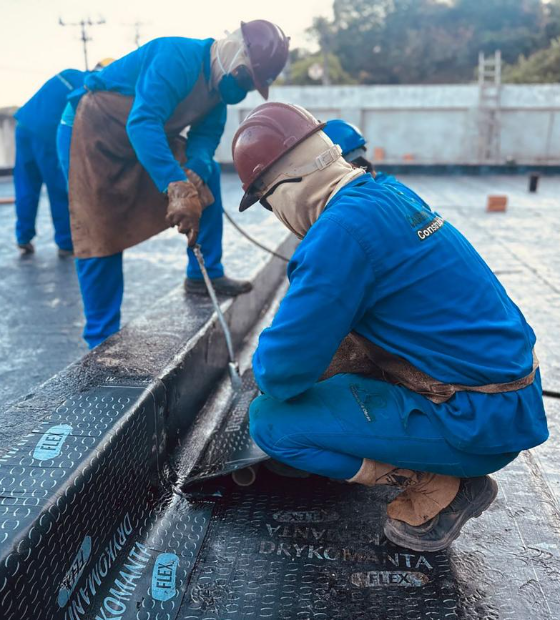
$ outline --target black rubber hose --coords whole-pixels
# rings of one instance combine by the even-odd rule
[[[257,240],[250,235],[242,228],[235,221],[224,208],[223,210],[225,216],[235,229],[252,243],[264,251],[288,263],[290,259],[278,253],[262,244]]]

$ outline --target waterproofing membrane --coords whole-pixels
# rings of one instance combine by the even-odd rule
[[[47,619],[59,617],[71,598],[86,565],[102,551],[113,536],[117,538],[110,551],[113,556],[124,542],[124,531],[146,508],[138,501],[157,466],[158,420],[160,409],[156,404],[163,397],[142,386],[102,386],[68,399],[36,429],[0,458],[0,604],[2,620]]]
[[[213,433],[199,460],[194,466],[184,487],[202,480],[225,475],[235,471],[263,461],[269,458],[255,443],[251,438],[249,430],[248,412],[249,406],[259,392],[253,376],[252,370],[247,370],[242,377],[242,390],[240,394],[234,396],[222,423]]]
[[[393,546],[383,535],[386,506],[395,490],[337,483],[314,476],[307,479],[287,479],[261,468],[254,486],[240,490],[229,477],[216,478],[179,489],[161,449],[165,394],[163,389],[112,385],[94,389],[71,398],[0,460],[0,618],[8,620],[191,620],[292,619],[473,620],[525,620],[530,617],[548,620],[560,618],[560,559],[557,552],[559,513],[546,481],[529,452],[522,455],[498,476],[501,492],[494,505],[478,520],[472,522],[450,550],[426,555]],[[247,461],[233,457],[245,443],[247,407],[256,389],[247,374],[245,398],[231,403],[220,426],[242,434],[221,444],[214,434],[206,447],[219,457],[222,444],[226,455],[218,465]],[[216,463],[205,455],[199,462]]]
[[[222,490],[223,497],[216,500],[216,508],[178,616],[181,620],[206,619],[235,620],[244,618],[305,619],[414,619],[429,618],[435,620],[459,618],[456,584],[447,553],[422,554],[395,547],[385,539],[382,529],[388,491],[382,488],[370,489],[332,482],[314,476],[304,480],[281,478],[261,468],[255,486],[240,490],[230,486]],[[207,482],[204,487],[210,496],[217,491]]]

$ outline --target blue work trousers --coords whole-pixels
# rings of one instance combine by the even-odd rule
[[[122,259],[122,252],[106,257],[76,258],[76,266],[83,302],[86,322],[83,335],[89,347],[93,348],[120,329],[120,311],[124,290],[124,283]],[[204,210],[201,218],[198,242],[201,247],[209,277],[214,278],[223,276],[224,272],[221,262],[222,252],[222,233],[223,229],[220,168],[217,162],[213,162],[212,174],[207,184],[215,198],[215,202]],[[61,124],[58,129],[57,144],[61,163],[68,179],[72,130],[70,126]],[[187,276],[194,279],[203,279],[193,252],[188,249],[188,259]]]
[[[426,413],[434,405],[421,396],[405,388],[351,374],[340,374],[316,385],[298,397],[282,402],[265,395],[259,396],[252,404],[250,410],[250,430],[255,441],[265,452],[278,461],[305,471],[337,479],[350,479],[357,473],[364,458],[390,464],[396,467],[462,477],[482,476],[501,469],[515,458],[518,453],[491,455],[468,454],[458,450],[448,443]]]
[[[68,202],[67,185],[58,159],[56,145],[36,135],[21,125],[17,125],[15,133],[16,155],[14,171],[14,178],[16,201],[16,237],[18,245],[28,243],[36,236],[36,220],[42,184],[46,185],[49,199],[52,219],[55,232],[54,239],[59,248],[72,251]]]

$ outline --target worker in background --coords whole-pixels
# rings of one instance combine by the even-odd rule
[[[373,175],[378,183],[385,183],[392,184],[402,190],[405,186],[394,178],[396,177],[382,172],[375,171],[373,163],[367,159],[367,143],[361,131],[354,125],[341,119],[334,119],[326,122],[323,131],[331,140],[336,145],[340,147],[343,158],[352,165],[360,168]],[[406,188],[411,195],[416,195],[408,188]]]
[[[119,329],[123,289],[122,252],[171,226],[177,226],[179,232],[187,235],[189,260],[185,285],[189,294],[207,294],[203,278],[191,248],[198,238],[216,293],[233,296],[249,291],[252,284],[225,276],[222,264],[222,206],[219,165],[212,159],[225,127],[227,105],[241,102],[254,88],[266,99],[270,85],[283,68],[288,56],[288,39],[279,27],[263,19],[241,24],[239,29],[219,40],[167,37],[154,40],[115,62],[102,72],[86,79],[85,88],[73,95],[59,126],[59,147],[61,160],[69,173],[70,207],[73,243],[86,320],[84,336],[90,347],[96,346]],[[179,134],[188,126],[187,141]]]
[[[418,551],[436,551],[447,547],[459,534],[465,522],[486,510],[497,496],[497,483],[488,476],[514,460],[520,452],[546,441],[548,433],[533,331],[488,266],[458,230],[429,207],[416,193],[396,181],[380,183],[369,173],[346,162],[324,131],[324,125],[300,107],[271,102],[258,107],[243,121],[233,140],[233,159],[245,191],[241,211],[258,201],[274,213],[301,241],[288,267],[289,289],[270,327],[262,332],[253,361],[254,374],[262,393],[250,408],[250,429],[255,442],[276,460],[304,471],[368,486],[380,484],[398,486],[403,492],[389,504],[385,532],[391,542]]]
[[[373,164],[366,158],[367,150],[365,138],[356,126],[341,119],[334,119],[327,122],[323,129],[324,133],[331,139],[334,144],[340,146],[343,158],[354,165],[362,168],[367,172],[371,173],[374,171]]]
[[[57,74],[46,82],[15,114],[16,123],[15,138],[16,154],[14,172],[14,177],[16,204],[16,235],[17,245],[22,255],[34,254],[34,247],[32,241],[36,234],[35,226],[41,189],[44,183],[47,188],[59,257],[72,256],[72,245],[68,209],[68,197],[66,183],[57,156],[56,140],[57,128],[69,94],[75,89],[81,86],[89,73],[74,69],[67,69]],[[96,69],[101,69],[109,63],[109,59],[98,63]]]

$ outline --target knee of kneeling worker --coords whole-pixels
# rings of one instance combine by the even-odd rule
[[[281,433],[280,425],[274,422],[279,419],[277,409],[282,405],[270,397],[262,395],[254,400],[250,407],[249,414],[249,419],[250,433],[253,439],[258,446],[269,455],[273,456],[277,449],[276,445]]]

